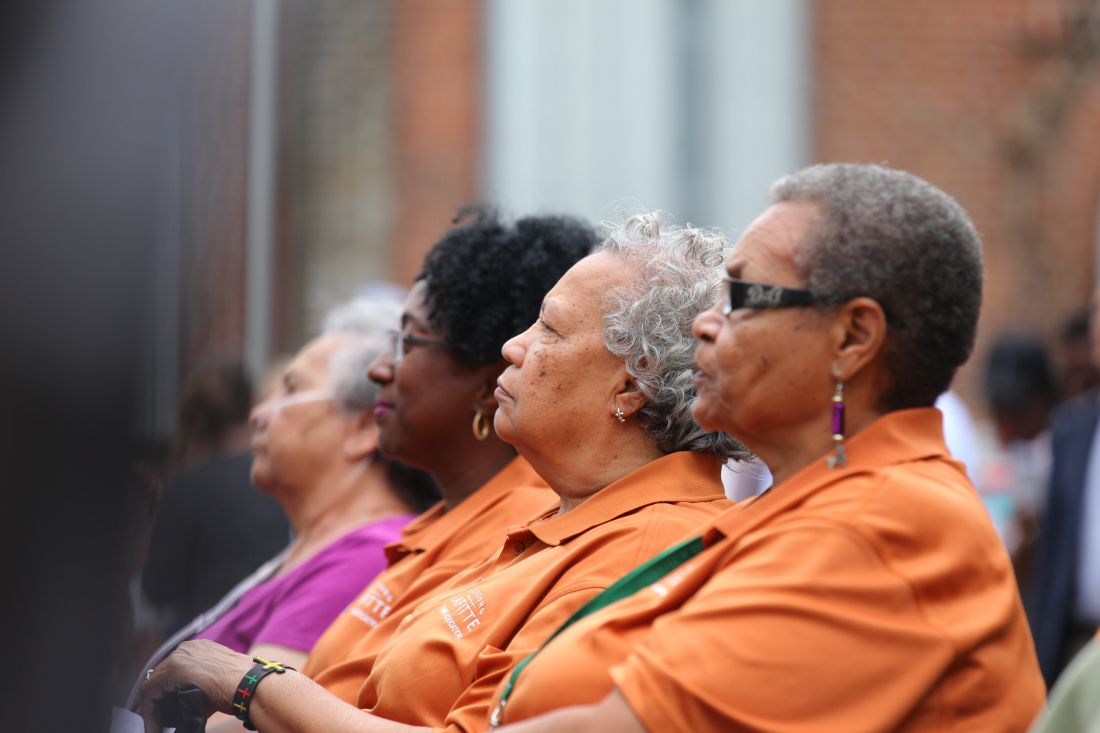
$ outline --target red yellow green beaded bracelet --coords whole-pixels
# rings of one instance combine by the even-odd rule
[[[246,729],[252,731],[257,730],[250,720],[249,711],[253,696],[259,683],[263,678],[272,673],[282,674],[288,669],[293,670],[294,668],[258,657],[253,657],[254,666],[246,673],[235,691],[233,699],[233,708],[235,717],[241,721]]]

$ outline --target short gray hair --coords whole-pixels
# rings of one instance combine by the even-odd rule
[[[664,454],[678,451],[711,452],[723,460],[746,458],[749,454],[735,439],[725,433],[704,431],[693,419],[692,406],[695,396],[693,373],[695,342],[691,327],[696,316],[716,303],[723,261],[731,245],[721,233],[688,226],[662,225],[659,211],[632,216],[616,226],[612,224],[605,240],[594,251],[608,252],[637,264],[640,276],[631,284],[614,289],[604,297],[604,343],[611,353],[625,361],[627,370],[648,402],[637,414],[640,424]]]
[[[889,410],[931,405],[948,388],[956,370],[969,356],[973,348],[982,292],[982,261],[980,237],[967,214],[952,197],[924,180],[906,172],[869,164],[828,164],[809,167],[774,182],[769,194],[772,202],[807,201],[818,205],[821,216],[797,263],[806,286],[836,304],[862,295],[876,300],[887,314],[888,326],[884,354],[890,377],[879,400],[881,408]]]
[[[381,388],[368,377],[368,366],[389,347],[389,332],[399,327],[401,306],[394,301],[359,297],[334,308],[324,319],[323,335],[338,335],[344,338],[331,358],[330,367],[334,394],[341,407],[349,411],[362,411],[372,409]]]

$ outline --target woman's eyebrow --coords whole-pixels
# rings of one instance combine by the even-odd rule
[[[551,300],[544,300],[540,308],[540,318],[546,322],[549,315],[549,320],[553,321],[555,317],[557,309]]]
[[[401,316],[400,323],[402,329],[409,326],[418,330],[429,330],[427,324],[425,323],[415,316],[404,311]]]

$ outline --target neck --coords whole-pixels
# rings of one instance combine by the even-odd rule
[[[387,479],[382,464],[369,460],[353,465],[341,466],[341,470],[292,498],[280,497],[295,533],[295,554],[305,551],[307,557],[334,539],[359,526],[388,517],[411,512],[410,508],[397,498]]]
[[[605,487],[664,455],[638,424],[634,423],[627,426],[614,425],[614,431],[599,439],[590,433],[583,436],[572,446],[555,446],[554,450],[542,452],[537,449],[525,450],[524,455],[562,500],[557,514],[563,514],[575,508]]]
[[[432,467],[430,471],[438,486],[448,510],[453,508],[475,492],[515,458],[516,451],[493,434],[484,441],[479,442],[473,447],[467,446],[460,458],[442,460],[439,467]]]
[[[826,413],[823,417],[797,427],[787,426],[775,432],[780,436],[773,440],[763,438],[746,440],[745,444],[767,465],[773,477],[773,486],[777,487],[794,475],[815,461],[824,460],[835,451],[831,428],[831,413]],[[846,403],[845,428],[845,443],[883,415],[880,411],[848,399]]]

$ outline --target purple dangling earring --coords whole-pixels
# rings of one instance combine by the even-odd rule
[[[845,405],[843,399],[843,383],[838,376],[832,402],[832,435],[834,454],[827,456],[827,464],[830,470],[837,468],[844,468],[846,464],[846,456],[844,444],[845,414]]]

